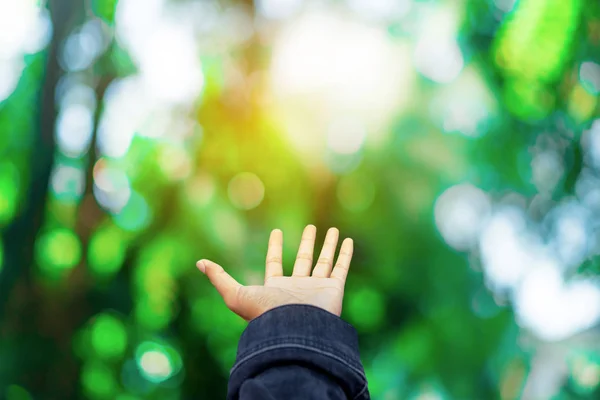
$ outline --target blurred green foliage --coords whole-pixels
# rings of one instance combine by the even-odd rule
[[[460,251],[447,244],[434,215],[437,197],[454,184],[469,182],[499,201],[533,204],[542,191],[531,164],[536,149],[546,134],[561,147],[560,159],[564,170],[545,197],[554,205],[576,193],[577,181],[586,165],[582,136],[600,114],[600,3],[593,0],[550,0],[405,1],[413,8],[404,18],[379,21],[396,44],[418,35],[408,21],[431,7],[451,7],[460,17],[455,37],[465,64],[461,75],[481,76],[489,116],[468,128],[439,121],[433,100],[441,93],[476,95],[472,86],[447,86],[420,70],[410,107],[398,108],[380,130],[385,138],[383,145],[365,145],[352,154],[325,150],[319,161],[304,155],[287,136],[270,87],[262,81],[271,61],[275,33],[256,31],[242,41],[199,32],[188,33],[210,43],[194,56],[202,63],[202,89],[189,104],[153,109],[132,78],[141,70],[139,56],[118,33],[120,7],[139,7],[138,21],[146,21],[145,2],[94,0],[65,11],[56,1],[40,2],[54,23],[61,22],[44,51],[22,55],[25,64],[16,88],[0,105],[0,280],[3,289],[0,352],[0,392],[6,399],[146,399],[223,398],[238,339],[247,323],[229,311],[194,265],[199,258],[215,259],[244,284],[261,283],[269,231],[277,227],[284,231],[284,269],[289,274],[303,227],[311,222],[318,227],[317,243],[323,240],[327,227],[338,226],[342,236],[354,238],[355,248],[342,316],[359,331],[362,357],[373,399],[517,399],[524,392],[548,344],[521,328],[509,297],[490,288],[478,251]],[[600,399],[600,349],[579,338],[563,346],[568,370],[553,399]],[[69,155],[55,126],[40,122],[47,106],[56,125],[67,102],[69,92],[75,104],[92,104],[90,142],[79,155]],[[88,22],[100,21],[98,52],[84,69],[64,59],[68,32],[96,28]],[[239,21],[225,18],[241,11],[262,22],[254,2],[167,2],[175,7],[203,3],[225,29],[234,33]],[[106,154],[104,120],[118,143],[128,142],[122,155]],[[597,254],[580,263],[579,276],[598,276]],[[34,160],[45,151],[54,160],[49,180]],[[135,125],[109,125],[113,109]],[[444,107],[459,101],[441,97]],[[92,88],[93,100],[87,99],[84,88]],[[307,142],[320,133],[304,132]],[[551,206],[532,212],[545,216]],[[34,188],[48,193],[41,200]],[[34,235],[25,228],[38,225]],[[591,340],[599,341],[596,327]],[[36,203],[43,218],[36,218]],[[139,119],[143,107],[151,109]]]

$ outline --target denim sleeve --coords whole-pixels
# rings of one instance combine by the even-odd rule
[[[318,307],[307,305],[294,304],[277,307],[251,321],[240,338],[236,360],[230,374],[227,400],[316,399],[328,400],[339,399],[366,400],[370,399],[364,370],[360,360],[357,334],[354,328],[337,316]]]

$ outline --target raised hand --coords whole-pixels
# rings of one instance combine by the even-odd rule
[[[267,251],[265,280],[263,286],[243,286],[234,279],[219,265],[209,260],[204,259],[197,262],[197,267],[206,275],[222,297],[229,309],[249,321],[275,307],[288,304],[310,304],[324,309],[339,316],[341,315],[345,282],[353,253],[353,241],[349,238],[344,239],[335,267],[333,265],[339,234],[337,228],[329,228],[321,252],[313,271],[313,255],[316,236],[316,226],[308,225],[304,230],[291,277],[283,276],[282,254],[283,242],[283,232],[277,228],[271,232]]]

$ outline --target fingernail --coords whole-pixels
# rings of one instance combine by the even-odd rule
[[[196,265],[201,272],[204,273],[205,273],[206,268],[204,263],[203,260],[199,260]]]

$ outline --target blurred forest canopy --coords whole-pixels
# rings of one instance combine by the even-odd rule
[[[243,284],[261,283],[269,232],[276,227],[284,231],[284,265],[289,274],[304,225],[316,224],[320,243],[332,225],[356,243],[342,317],[357,328],[372,398],[385,400],[600,399],[600,39],[600,1],[589,0],[0,0],[0,397],[8,399],[223,399],[239,336],[247,324],[231,312],[193,264],[202,257],[221,263]]]

